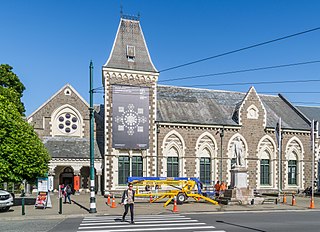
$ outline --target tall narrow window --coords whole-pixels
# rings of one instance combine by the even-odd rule
[[[167,160],[167,177],[179,177],[179,168],[178,157],[168,157]]]
[[[119,156],[118,163],[118,181],[119,185],[123,185],[127,183],[127,177],[130,176],[130,160],[129,156]]]
[[[297,185],[297,161],[295,160],[289,160],[288,163],[288,184],[291,185]]]
[[[132,176],[137,176],[139,177],[143,176],[143,164],[142,157],[140,156],[133,156],[132,159]]]
[[[268,159],[261,159],[260,164],[260,184],[263,185],[270,185],[270,160]]]
[[[211,163],[210,158],[200,158],[200,181],[205,184],[210,185],[211,181]]]

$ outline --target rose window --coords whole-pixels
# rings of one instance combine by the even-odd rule
[[[58,118],[58,127],[60,131],[64,133],[71,134],[75,132],[78,128],[79,126],[78,124],[79,122],[78,117],[71,113],[62,113]]]

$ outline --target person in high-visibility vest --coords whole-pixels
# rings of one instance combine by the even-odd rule
[[[217,183],[214,185],[215,193],[216,196],[219,196],[220,187],[220,183],[218,180]]]
[[[227,187],[224,181],[222,181],[220,187],[220,196],[224,194],[224,193],[227,188]]]

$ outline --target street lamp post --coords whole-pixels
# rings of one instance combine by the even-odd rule
[[[223,143],[224,131],[224,127],[220,129],[220,160],[221,158],[220,163],[220,181],[222,181],[222,173],[223,167],[222,169],[223,157]]]
[[[95,189],[95,184],[94,165],[94,117],[93,98],[93,63],[94,62],[90,61],[90,67],[89,65],[90,73],[90,91],[89,89],[90,97],[90,146],[90,208],[89,213],[97,213],[96,208]]]

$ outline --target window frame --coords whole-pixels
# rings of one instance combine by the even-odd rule
[[[208,157],[200,157],[200,177],[199,177],[201,182],[206,185],[210,185],[212,183],[211,170],[211,159]]]
[[[270,159],[261,159],[260,162],[260,185],[265,186],[269,186],[270,184],[270,166],[271,168],[270,164],[270,162],[271,164]],[[267,163],[263,163],[266,161],[267,161]]]
[[[167,177],[179,177],[179,158],[177,157],[173,157],[169,156],[171,157],[167,157]],[[173,174],[177,174],[178,175],[173,175]],[[172,168],[169,168],[170,167]]]
[[[297,160],[288,160],[288,185],[296,185],[298,184],[297,180],[298,176],[298,169]],[[292,176],[294,173],[294,178],[292,178]]]

